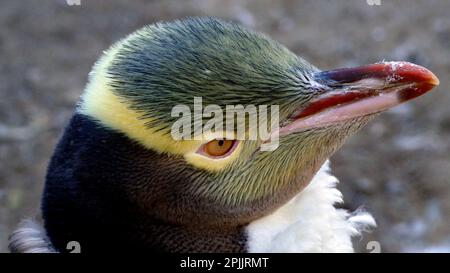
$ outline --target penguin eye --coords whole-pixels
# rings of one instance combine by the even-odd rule
[[[220,157],[224,156],[228,154],[234,149],[236,141],[235,140],[219,139],[215,139],[203,145],[203,153],[211,157]]]

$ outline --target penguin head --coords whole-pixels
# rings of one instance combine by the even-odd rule
[[[250,31],[238,25],[211,18],[192,18],[146,26],[113,45],[94,66],[77,112],[94,120],[98,125],[121,134],[143,150],[156,155],[148,158],[127,157],[127,165],[140,167],[138,173],[132,167],[127,175],[132,178],[122,185],[123,193],[141,211],[164,222],[182,225],[229,226],[244,225],[275,210],[304,189],[323,163],[341,146],[346,138],[356,132],[378,113],[426,92],[438,84],[437,78],[425,68],[404,62],[381,63],[360,67],[321,71],[265,35]],[[225,120],[227,106],[255,107],[257,116],[245,115],[244,139],[237,138],[239,122],[227,128],[229,120]],[[253,128],[248,121],[256,117],[259,126],[266,123],[269,136],[276,136],[280,142],[276,148],[269,151],[260,148],[268,143],[267,139],[248,137]],[[174,126],[182,117],[173,109],[188,109],[192,115],[186,118],[194,124],[182,131],[184,138],[175,139],[173,135]],[[218,109],[223,110],[223,128],[202,134],[201,138],[194,137],[199,128],[205,128]],[[195,118],[194,101],[201,102],[203,114],[209,113],[209,117]],[[278,117],[271,116],[272,111],[278,110]],[[279,127],[272,127],[274,119],[278,121]],[[262,106],[267,106],[266,111],[260,111]]]

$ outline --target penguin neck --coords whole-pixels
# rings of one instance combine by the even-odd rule
[[[287,203],[269,215],[252,222],[246,227],[247,243],[248,252],[353,252],[352,237],[359,236],[362,232],[375,226],[375,221],[371,215],[361,210],[351,213],[343,209],[338,209],[334,206],[343,202],[342,194],[336,187],[338,180],[329,173],[329,162],[327,161],[319,170],[306,188]]]
[[[145,250],[171,252],[283,252],[352,251],[351,238],[375,222],[371,216],[364,213],[350,214],[345,211],[334,208],[334,204],[342,202],[342,194],[336,189],[337,179],[328,174],[328,163],[324,165],[314,177],[307,187],[288,202],[270,214],[254,221],[247,225],[216,229],[202,227],[201,223],[189,226],[159,220],[158,216],[151,217],[151,213],[156,213],[164,210],[158,197],[146,207],[138,206],[140,198],[161,193],[170,194],[159,189],[163,180],[157,181],[150,185],[143,177],[129,174],[142,174],[143,170],[149,174],[161,179],[171,177],[170,170],[164,171],[161,166],[147,163],[159,161],[158,155],[142,148],[122,134],[103,128],[90,118],[77,114],[72,119],[56,149],[49,166],[43,198],[42,210],[47,235],[57,250],[64,251],[69,241],[76,241],[80,243],[83,252],[96,251],[113,251],[117,249]],[[179,178],[174,177],[173,185],[180,184]],[[176,200],[170,195],[165,200]],[[169,190],[172,185],[166,185]]]
[[[343,195],[336,187],[339,182],[337,178],[330,174],[329,161],[327,160],[313,178],[308,186],[288,202],[273,212],[252,222],[245,226],[231,227],[217,230],[210,228],[189,228],[185,226],[179,226],[169,225],[152,220],[139,232],[151,237],[152,242],[158,250],[172,252],[248,252],[255,253],[278,252],[354,252],[352,238],[360,236],[364,232],[376,227],[375,221],[370,214],[362,210],[358,210],[352,213],[346,210],[335,208],[336,205],[343,203]]]
[[[99,252],[123,249],[169,252],[245,252],[245,237],[244,228],[237,226],[230,226],[214,229],[201,224],[202,212],[198,212],[198,224],[185,225],[163,219],[158,214],[177,212],[163,207],[161,199],[167,202],[175,200],[181,195],[172,195],[171,189],[182,182],[178,176],[168,180],[174,170],[161,168],[167,160],[163,161],[158,153],[145,149],[122,134],[104,127],[85,115],[75,114],[56,148],[48,169],[42,203],[42,209],[46,233],[57,251],[65,251],[68,241],[79,241],[83,252]],[[183,217],[178,214],[174,219]]]

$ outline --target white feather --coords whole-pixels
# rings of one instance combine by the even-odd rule
[[[329,174],[329,162],[327,161],[321,168],[306,188],[286,204],[271,214],[255,221],[248,225],[246,230],[248,238],[247,247],[249,252],[354,252],[351,237],[360,235],[364,231],[376,226],[375,220],[369,213],[359,210],[351,214],[344,209],[336,209],[334,205],[343,202],[342,195],[336,187],[338,180],[333,176]]]
[[[18,228],[10,235],[9,240],[9,248],[12,253],[52,253],[57,252],[53,248],[42,227],[31,219],[29,219],[21,222]]]

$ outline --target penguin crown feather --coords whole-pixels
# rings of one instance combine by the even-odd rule
[[[140,113],[142,119],[147,119],[149,127],[161,126],[166,129],[175,120],[169,115],[175,103],[192,105],[192,97],[201,95],[205,105],[268,105],[281,103],[286,104],[301,99],[291,91],[301,89],[308,93],[312,73],[318,70],[291,52],[283,46],[262,34],[249,31],[239,25],[212,18],[190,18],[166,23],[158,23],[144,27],[113,46],[111,51],[106,54],[115,56],[105,69],[104,74],[114,94],[128,101],[132,109]]]

